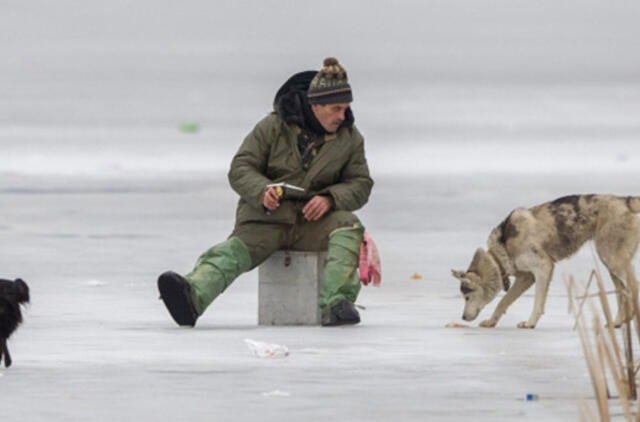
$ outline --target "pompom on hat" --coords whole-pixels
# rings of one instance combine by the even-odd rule
[[[351,88],[349,84],[346,71],[342,65],[340,65],[337,59],[331,57],[325,59],[322,68],[312,80],[307,92],[308,102],[311,104],[322,104],[347,103],[353,100]]]

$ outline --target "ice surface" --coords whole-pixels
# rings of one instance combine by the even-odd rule
[[[605,180],[590,180],[583,173],[570,177],[502,174],[479,178],[456,175],[424,176],[410,196],[407,178],[384,178],[376,188],[376,197],[360,214],[377,242],[383,258],[384,278],[381,288],[365,287],[360,297],[362,325],[342,328],[257,326],[257,273],[244,274],[212,306],[192,330],[175,327],[159,299],[154,282],[158,274],[167,269],[188,271],[200,252],[229,234],[235,197],[223,180],[157,181],[158,185],[136,180],[108,181],[114,192],[100,190],[99,183],[83,183],[79,191],[3,192],[4,207],[2,268],[4,277],[22,276],[32,287],[32,305],[26,310],[25,323],[10,342],[15,361],[0,382],[3,411],[12,420],[62,421],[72,419],[115,420],[251,420],[258,413],[267,421],[285,418],[319,420],[342,415],[350,420],[557,420],[575,420],[578,397],[593,397],[576,332],[572,331],[561,274],[568,271],[585,278],[592,262],[589,247],[558,267],[545,314],[534,331],[517,330],[514,325],[528,317],[534,299],[528,293],[510,309],[496,329],[444,328],[450,321],[460,321],[463,303],[449,268],[466,268],[475,248],[484,245],[488,233],[513,207],[592,187],[599,191],[634,191],[637,179],[608,174]],[[288,346],[290,355],[284,360],[258,360],[248,352],[245,337]],[[263,392],[286,391],[290,397],[266,397]],[[522,401],[528,392],[541,396],[537,402]],[[398,198],[407,198],[407,204],[396,214]],[[105,282],[98,288],[86,284],[91,278]],[[424,275],[420,281],[409,278],[415,271]]]
[[[561,280],[564,271],[586,279],[593,263],[589,246],[557,267],[545,313],[535,331],[517,330],[516,323],[528,317],[534,300],[529,293],[511,307],[496,329],[444,327],[460,320],[463,303],[449,269],[465,269],[476,247],[485,245],[487,234],[516,206],[529,206],[568,194],[587,192],[640,194],[640,57],[636,53],[638,4],[588,1],[413,1],[384,3],[327,1],[325,8],[309,2],[82,2],[3,2],[0,18],[0,94],[0,277],[26,279],[32,288],[32,303],[25,313],[25,323],[9,341],[15,364],[8,370],[0,369],[0,416],[3,421],[52,421],[261,420],[438,421],[577,420],[577,398],[594,399]],[[369,204],[358,213],[378,245],[383,261],[383,286],[363,288],[359,301],[363,323],[355,327],[257,327],[257,273],[242,275],[190,330],[174,326],[158,297],[155,280],[163,270],[188,271],[202,251],[230,234],[237,199],[226,183],[226,166],[242,138],[270,108],[275,90],[291,72],[317,67],[326,55],[336,55],[347,67],[354,88],[356,121],[366,138],[367,153],[376,184]],[[247,351],[246,337],[289,347],[287,359],[257,359]],[[179,125],[186,120],[200,124],[198,133],[181,133]],[[537,402],[524,401],[527,393],[539,395]],[[495,302],[479,316],[486,318]]]

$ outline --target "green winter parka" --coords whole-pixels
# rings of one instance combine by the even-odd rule
[[[231,186],[240,196],[236,213],[236,225],[248,222],[265,222],[294,224],[304,205],[315,195],[329,195],[333,198],[335,210],[353,211],[362,207],[368,200],[373,184],[366,161],[363,137],[354,125],[340,128],[335,134],[325,134],[325,143],[313,159],[308,169],[304,170],[301,155],[297,145],[297,138],[302,129],[294,123],[286,123],[277,113],[273,112],[260,121],[245,139],[233,159],[228,176]],[[267,184],[284,182],[304,188],[306,192],[301,192],[285,189],[280,205],[276,210],[268,214],[262,203]]]

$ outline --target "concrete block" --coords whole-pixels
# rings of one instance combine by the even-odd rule
[[[258,324],[263,325],[319,325],[321,317],[318,305],[323,270],[327,252],[293,252],[277,251],[259,267],[258,308]],[[290,256],[290,261],[286,259]]]

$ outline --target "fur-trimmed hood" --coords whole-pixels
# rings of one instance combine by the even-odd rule
[[[283,120],[288,123],[294,123],[302,128],[322,135],[327,133],[315,117],[307,100],[307,91],[312,80],[318,71],[304,71],[293,75],[280,87],[275,96],[273,104],[274,110],[280,117]],[[351,127],[354,123],[354,117],[351,108],[348,108],[345,114],[345,119],[340,128],[347,127]]]

